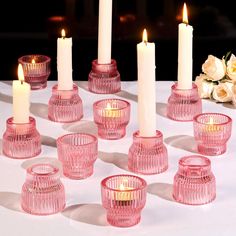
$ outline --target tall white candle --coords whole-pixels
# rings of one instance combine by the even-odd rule
[[[178,88],[181,89],[191,89],[192,87],[192,39],[193,27],[188,24],[187,9],[186,5],[184,2],[183,15],[183,23],[180,23],[178,27]]]
[[[30,89],[30,84],[24,82],[24,76],[23,69],[21,64],[19,64],[18,69],[18,80],[14,80],[13,83],[13,119],[14,123],[28,123],[29,121],[29,115],[30,99],[29,101],[30,96],[30,92],[31,88]]]
[[[57,39],[57,61],[58,81],[58,89],[61,90],[72,90],[73,86],[72,71],[72,38],[66,38],[64,29],[63,29],[61,35],[62,33],[62,37]]]
[[[140,135],[144,137],[150,137],[155,136],[156,132],[156,102],[155,79],[155,43],[149,43],[147,39],[147,34],[145,29],[143,35],[143,41],[137,45],[137,49],[138,71],[138,118]]]
[[[99,3],[99,17],[98,36],[98,64],[110,64],[111,62],[111,47],[112,27],[112,0],[100,0]]]

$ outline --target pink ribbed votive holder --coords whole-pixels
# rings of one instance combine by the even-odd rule
[[[39,55],[35,54],[36,55],[26,55],[19,58],[18,61],[22,66],[24,71],[25,81],[31,85],[31,89],[34,90],[42,89],[47,87],[47,81],[49,76],[51,72],[50,64],[51,62],[51,58],[47,56],[43,55]]]
[[[149,175],[152,174],[156,174],[161,173],[167,170],[168,166],[168,156],[167,149],[164,144],[163,141],[163,136],[161,132],[160,131],[156,131],[156,136],[152,137],[143,137],[139,135],[139,131],[136,131],[133,135],[133,142],[130,148],[129,147],[128,162],[128,166],[129,170],[136,173]]]
[[[60,179],[59,169],[55,167],[50,164],[35,164],[27,169],[27,174],[25,182],[22,187],[21,198],[21,206],[24,211],[30,214],[39,215],[49,215],[57,213],[62,211],[65,207],[65,192],[64,187]]]
[[[41,150],[41,138],[39,133],[36,128],[36,122],[34,118],[33,117],[29,117],[29,123],[14,123],[13,118],[12,116],[11,118],[7,119],[6,124],[6,130],[3,135],[3,142],[2,146],[3,150],[3,154],[8,157],[15,159],[24,159],[34,157],[40,154]]]
[[[74,134],[68,134],[58,138],[57,140],[58,156],[62,164],[63,168],[63,172],[66,177],[73,179],[83,179],[88,177],[92,175],[93,173],[94,162],[96,161],[98,154],[98,145],[97,138],[91,134],[79,133]]]
[[[192,156],[187,156],[180,159],[179,164],[179,168],[174,178],[173,195],[174,199],[178,202],[185,204],[192,205],[199,205],[206,204],[211,202],[215,199],[216,195],[216,187],[215,178],[211,170],[211,163],[209,159],[203,156],[194,155]]]
[[[112,59],[110,64],[98,64],[98,60],[93,60],[92,63],[92,69],[88,77],[88,87],[91,92],[99,94],[111,94],[119,92],[121,90],[121,86],[120,75],[117,69],[117,65],[116,60]]]
[[[147,184],[145,180],[139,177],[130,175],[115,175],[106,178],[102,180],[101,185],[102,202],[103,206],[107,211],[107,220],[111,225],[119,227],[129,227],[135,225],[139,223],[141,218],[141,212],[145,205],[146,201]]]
[[[231,136],[232,126],[232,119],[228,116],[223,114],[217,113],[203,113],[194,117],[193,123],[194,131],[194,137],[198,145],[198,152],[204,155],[214,156],[215,155],[220,155],[226,152],[226,148],[227,142]]]
[[[100,138],[109,140],[120,139],[125,136],[126,132],[126,127],[128,124],[130,120],[130,103],[124,100],[112,98],[110,99],[106,99],[100,100],[94,103],[93,106],[94,122],[97,124],[98,128],[98,134]]]
[[[58,90],[58,85],[54,85],[52,89],[52,94],[48,104],[48,118],[53,121],[57,122],[66,123],[70,122],[79,121],[83,116],[83,108],[82,101],[78,93],[78,86],[74,84],[73,85],[73,89],[71,90]]]
[[[198,90],[197,86],[193,83],[192,85],[192,89],[178,89],[178,85],[176,82],[171,88],[171,94],[168,100],[167,109],[167,115],[170,119],[178,121],[192,121],[194,116],[201,113],[202,111],[202,102],[200,96],[199,98]]]

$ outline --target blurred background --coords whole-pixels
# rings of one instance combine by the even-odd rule
[[[97,58],[98,5],[99,0],[24,0],[20,1],[4,0],[1,2],[0,27],[0,65],[1,71],[0,80],[10,80],[17,79],[17,61],[20,56],[31,54],[42,54],[50,56],[52,60],[51,66],[52,70],[49,80],[57,80],[56,62],[57,38],[60,34],[62,28],[66,29],[67,35],[73,37],[73,80],[86,80],[91,69],[91,61]],[[178,25],[182,19],[182,11],[183,1],[171,0],[113,0],[113,24],[112,47],[112,58],[116,58],[122,81],[137,80],[136,44],[141,41],[143,28],[147,28],[150,42],[156,42],[156,80],[177,80],[178,29]],[[229,51],[235,53],[236,31],[236,15],[231,1],[227,0],[219,2],[212,0],[187,0],[189,23],[194,28],[193,49],[193,80],[201,71],[201,66],[210,53],[220,58]]]

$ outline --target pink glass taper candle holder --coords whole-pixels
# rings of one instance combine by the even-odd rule
[[[36,122],[34,118],[33,117],[29,117],[29,123],[14,123],[13,117],[10,118],[6,120],[6,130],[3,135],[3,142],[2,146],[4,155],[10,158],[17,159],[24,159],[34,157],[40,154],[41,150],[41,138],[39,133],[36,128]]]
[[[92,69],[88,77],[88,87],[91,92],[99,94],[111,94],[119,92],[121,90],[121,86],[120,75],[117,69],[117,65],[116,60],[112,59],[110,64],[98,64],[98,60],[93,60],[92,63]]]
[[[176,82],[171,88],[171,94],[168,100],[167,109],[167,115],[170,119],[178,121],[192,121],[194,116],[201,113],[202,111],[202,102],[200,96],[199,98],[198,90],[197,86],[193,83],[192,85],[192,89],[178,89],[178,85]]]
[[[47,56],[43,55],[39,55],[35,54],[36,55],[26,55],[19,58],[18,61],[22,65],[24,73],[25,79],[25,81],[31,85],[31,89],[34,90],[42,89],[47,87],[47,81],[49,76],[51,72],[50,64],[51,62],[51,58]]]
[[[204,155],[214,156],[215,155],[220,155],[226,152],[227,141],[228,141],[231,136],[232,126],[232,120],[229,116],[219,113],[203,113],[194,117],[193,124],[194,133],[194,137],[197,143],[198,147],[198,152]]]
[[[64,187],[60,179],[59,169],[50,164],[45,164],[35,164],[28,168],[25,182],[22,187],[21,196],[21,206],[24,211],[30,214],[37,215],[49,215],[57,213],[62,211],[65,207],[65,192]]]
[[[211,163],[209,159],[203,156],[194,155],[192,156],[187,156],[180,159],[179,163],[179,167],[177,172],[174,178],[173,195],[174,199],[178,202],[185,204],[192,205],[199,205],[206,204],[211,202],[215,199],[216,195],[216,185],[215,178],[211,170]]]
[[[57,139],[57,143],[58,157],[62,164],[63,168],[63,172],[66,177],[73,179],[85,179],[93,174],[93,167],[98,155],[98,142],[96,137],[90,134],[80,133],[76,133],[74,134],[69,134],[62,136]]]
[[[48,118],[53,121],[57,122],[66,123],[77,121],[79,121],[83,116],[83,108],[82,101],[78,93],[78,86],[74,84],[73,85],[73,89],[71,90],[58,90],[58,85],[54,85],[52,89],[52,94],[48,104]]]
[[[168,156],[167,149],[164,144],[163,141],[163,136],[161,132],[160,131],[156,131],[156,136],[150,137],[143,137],[139,135],[139,131],[136,131],[133,135],[133,143],[129,149],[128,160],[128,166],[129,170],[136,173],[148,175],[161,173],[167,170],[168,166]]]
[[[103,139],[113,140],[116,139],[120,139],[125,136],[126,132],[126,127],[128,124],[130,120],[130,103],[124,100],[118,99],[114,99],[110,98],[112,99],[106,99],[100,100],[94,103],[93,106],[94,122],[97,124],[98,128],[98,136]]]
[[[141,218],[141,212],[145,205],[146,201],[147,184],[145,180],[139,177],[130,175],[115,175],[106,178],[102,180],[101,185],[102,202],[103,206],[107,211],[107,220],[111,225],[119,227],[129,227],[135,225],[139,223]]]

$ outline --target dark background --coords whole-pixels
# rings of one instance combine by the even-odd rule
[[[28,54],[42,54],[50,56],[52,60],[51,66],[52,70],[49,80],[57,80],[56,61],[56,40],[60,35],[61,28],[65,28],[68,34],[73,37],[73,80],[86,80],[91,67],[91,61],[97,57],[98,0],[24,0],[20,1],[4,0],[1,2],[0,27],[0,65],[1,71],[0,80],[10,80],[17,79],[17,60],[20,56]],[[113,26],[112,57],[117,61],[122,80],[136,80],[137,73],[136,58],[136,44],[141,41],[143,27],[147,28],[149,35],[149,41],[155,42],[156,50],[157,80],[177,80],[177,45],[178,25],[181,21],[183,1],[169,0],[113,0]],[[201,66],[210,53],[220,58],[229,51],[235,53],[236,27],[235,11],[231,1],[197,0],[187,0],[189,15],[189,23],[194,28],[193,51],[193,80],[201,71]]]

